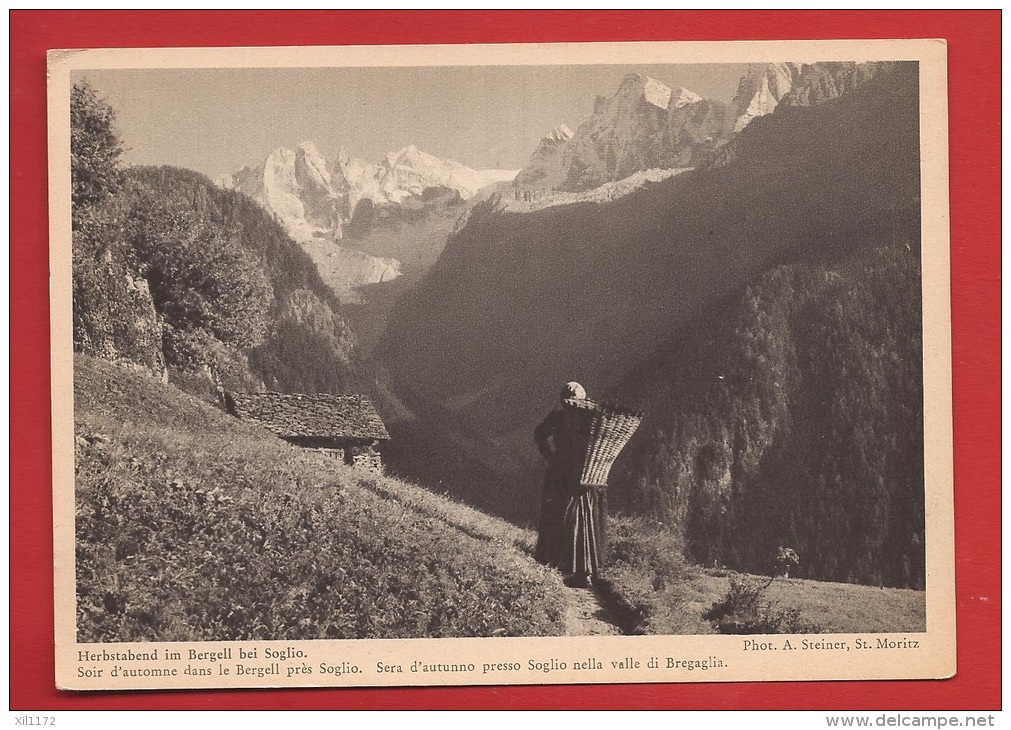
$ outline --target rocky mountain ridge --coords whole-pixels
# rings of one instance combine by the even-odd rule
[[[729,138],[728,112],[724,104],[704,99],[695,92],[682,88],[674,90],[657,80],[641,74],[629,74],[622,81],[613,97],[597,97],[592,115],[569,136],[552,132],[541,143],[526,166],[516,178],[515,186],[522,189],[552,189],[570,192],[580,192],[622,179],[636,172],[654,168],[680,168],[693,166]]]
[[[770,114],[781,104],[785,106],[811,106],[835,99],[860,88],[883,71],[894,68],[895,62],[827,62],[808,64],[780,62],[749,67],[749,72],[740,82],[734,101],[736,107],[735,134],[743,130],[753,119]]]
[[[741,79],[734,101],[736,105],[736,116],[733,129],[735,134],[740,132],[755,118],[772,113],[782,98],[792,90],[795,79],[801,75],[802,64],[781,62],[750,67],[747,75]]]
[[[544,137],[528,162],[515,178],[514,187],[524,191],[584,192],[646,170],[689,168],[711,163],[723,154],[722,148],[744,130],[753,120],[773,113],[778,106],[809,106],[824,103],[856,90],[893,64],[886,62],[859,63],[829,62],[809,64],[789,62],[750,65],[730,106],[683,88],[673,89],[651,77],[640,74],[627,74],[612,97],[597,97],[592,115],[573,132],[561,126]]]
[[[347,238],[364,235],[375,222],[399,217],[415,217],[432,197],[426,191],[441,190],[465,200],[474,196],[484,187],[514,178],[516,171],[474,170],[454,161],[444,160],[424,152],[411,145],[389,153],[376,165],[354,158],[342,147],[333,161],[327,161],[313,141],[305,141],[295,151],[280,147],[271,152],[260,165],[243,169],[218,181],[220,186],[244,192],[273,214],[293,239],[326,259],[325,267],[331,274],[327,281],[343,300],[357,301],[357,287],[394,280],[403,273],[402,263],[393,257],[372,255],[346,243]]]

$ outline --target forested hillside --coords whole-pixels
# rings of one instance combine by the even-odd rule
[[[217,389],[266,388],[305,392],[354,390],[362,381],[353,338],[338,301],[309,258],[262,208],[238,192],[220,189],[199,173],[166,167],[123,169],[120,164],[121,144],[116,134],[114,112],[84,84],[72,91],[72,150],[74,297],[74,342],[76,350],[145,369],[198,393],[213,395]]]
[[[727,301],[719,316],[694,323],[629,375],[619,397],[649,411],[646,423],[613,476],[612,502],[627,511],[650,513],[679,533],[689,558],[704,565],[726,564],[757,572],[770,572],[778,546],[791,546],[803,557],[796,574],[834,580],[923,588],[922,343],[920,329],[918,249],[899,241],[884,243],[845,263],[798,263],[776,267]]]

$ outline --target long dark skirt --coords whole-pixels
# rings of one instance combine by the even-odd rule
[[[564,480],[550,471],[544,479],[544,485],[541,494],[541,518],[537,525],[537,547],[533,554],[537,561],[553,567],[557,565],[562,556],[562,547],[564,533],[562,529],[562,523],[565,518],[565,507],[569,500],[563,495]]]
[[[579,575],[597,576],[601,575],[605,566],[607,550],[606,525],[607,517],[606,491],[604,487],[590,486],[577,495],[570,497],[566,506],[563,521],[564,539],[559,567],[564,572]]]

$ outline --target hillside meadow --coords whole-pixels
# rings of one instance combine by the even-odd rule
[[[266,432],[233,419],[205,402],[137,372],[81,355],[75,359],[78,640],[85,641],[208,640],[562,635],[581,631],[564,620],[573,596],[556,574],[531,560],[536,534],[400,479],[357,473],[329,458],[292,447]],[[620,634],[715,634],[717,630],[703,615],[727,595],[729,575],[685,563],[669,533],[640,520],[618,516],[612,522],[611,567],[599,593]],[[824,632],[923,631],[925,607],[923,592],[779,578],[762,595],[771,610],[797,610],[807,627]]]
[[[517,538],[503,531],[501,543],[475,514],[469,533],[437,515],[382,496],[358,484],[356,474],[331,459],[291,447],[264,431],[252,428],[175,389],[101,361],[79,356],[75,362],[78,640],[91,641],[290,639],[546,635],[562,633],[563,590],[560,578],[505,543]],[[451,513],[466,528],[466,508],[457,505]]]

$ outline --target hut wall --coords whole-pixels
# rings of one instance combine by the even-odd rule
[[[372,449],[368,449],[351,454],[351,463],[353,467],[361,469],[379,474],[383,474],[383,466],[380,454]]]

